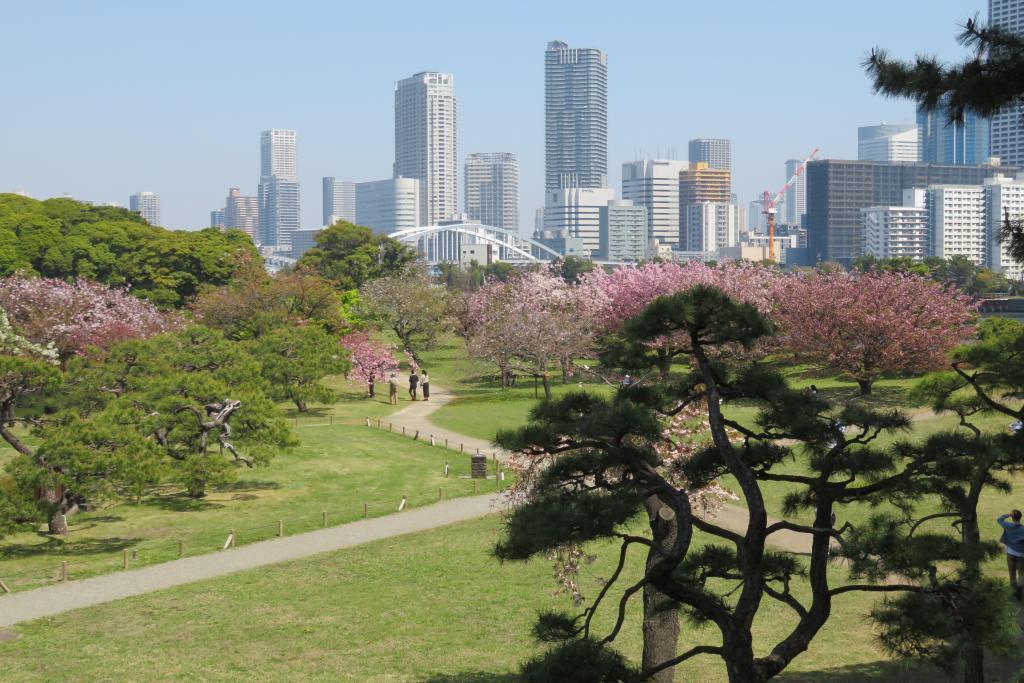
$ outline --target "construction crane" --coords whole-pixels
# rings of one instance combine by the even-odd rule
[[[783,200],[785,194],[797,180],[804,170],[807,163],[811,161],[817,156],[819,149],[815,148],[801,163],[779,192],[772,196],[769,191],[764,191],[762,200],[763,204],[762,213],[766,214],[769,239],[769,245],[768,260],[775,261],[775,246],[774,242],[776,206]]]

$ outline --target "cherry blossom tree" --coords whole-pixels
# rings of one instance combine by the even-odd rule
[[[470,298],[467,313],[469,338],[467,345],[470,356],[497,364],[504,380],[512,370],[529,374],[542,380],[546,397],[551,398],[550,372],[553,365],[561,366],[564,381],[572,374],[574,360],[592,353],[599,303],[586,295],[590,292],[566,282],[559,276],[546,272],[527,272],[506,282],[494,282],[484,286]]]
[[[181,320],[173,315],[161,313],[153,304],[130,295],[126,289],[112,288],[83,278],[71,283],[56,279],[23,277],[18,275],[0,279],[0,307],[7,311],[11,323],[29,340],[37,344],[53,344],[63,361],[74,355],[84,355],[89,347],[105,348],[119,341],[145,338],[181,328]]]
[[[870,394],[873,384],[882,374],[935,370],[946,366],[948,352],[967,338],[974,330],[975,311],[970,299],[954,288],[947,289],[925,278],[904,273],[872,271],[868,273],[819,272],[793,276],[780,280],[776,288],[779,305],[773,316],[780,328],[784,343],[799,356],[857,380],[862,395]]]
[[[349,354],[349,359],[352,365],[351,374],[356,380],[367,385],[368,397],[375,397],[375,383],[384,379],[388,373],[399,368],[399,362],[394,356],[391,349],[374,339],[368,334],[364,332],[353,332],[341,338],[340,344]]]

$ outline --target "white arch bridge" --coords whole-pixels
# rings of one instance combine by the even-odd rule
[[[541,243],[506,229],[474,223],[455,223],[441,225],[423,226],[402,230],[389,234],[391,238],[413,247],[423,260],[431,264],[460,261],[460,252],[463,245],[488,244],[493,245],[496,259],[514,263],[523,263],[554,260],[562,257],[559,252]]]

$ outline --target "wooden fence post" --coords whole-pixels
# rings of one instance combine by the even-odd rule
[[[369,417],[367,417],[366,420],[366,426],[369,427],[371,426],[371,422]]]
[[[378,417],[377,422],[377,428],[380,429],[381,425],[381,421]]]
[[[333,425],[333,414],[332,414],[330,415],[329,416],[329,425]],[[367,421],[367,425],[368,427],[370,426],[369,419],[368,417]]]
[[[69,572],[68,567],[68,561],[61,561],[61,581],[65,583],[68,579]]]
[[[122,569],[127,569],[129,563],[128,554],[128,550],[124,548],[123,552],[122,563]]]
[[[184,544],[182,540],[178,540],[178,558],[183,557],[184,551]]]
[[[443,496],[442,488],[439,487],[438,490],[438,500],[442,500]]]
[[[460,453],[464,453],[464,444],[460,443]]]
[[[0,590],[4,590],[2,591],[6,593],[10,593],[12,592],[10,588],[2,581],[0,581]]]
[[[419,434],[419,430],[417,429],[413,438],[415,439],[413,440],[418,440]]]
[[[368,517],[368,504],[364,502],[363,509],[364,507],[363,513],[363,517],[366,518]]]
[[[444,477],[448,479],[449,473],[449,464],[446,460],[444,472]]]
[[[449,438],[448,440],[448,438],[445,438],[445,449],[449,448],[448,447]]]
[[[405,436],[406,434],[406,428],[403,424],[402,429],[402,435]]]
[[[323,511],[322,514],[322,525],[325,529],[327,526],[327,520],[328,522],[327,515],[327,511]]]
[[[473,483],[473,493],[476,494],[477,492],[477,483],[475,479],[474,479],[472,483]]]
[[[431,433],[430,438],[430,444],[432,447],[435,446],[435,440],[433,435]]]
[[[277,533],[278,537],[283,537],[284,533],[283,532],[283,520],[278,520],[278,531]]]
[[[407,497],[403,496],[399,506],[398,509],[399,513],[405,509],[407,502]]]
[[[389,432],[392,432],[393,430],[393,424],[389,422]]]

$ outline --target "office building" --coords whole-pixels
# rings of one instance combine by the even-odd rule
[[[158,194],[146,191],[142,191],[135,194],[130,195],[129,204],[129,209],[134,212],[138,213],[148,223],[153,226],[160,226],[161,222],[160,217],[160,198]]]
[[[689,167],[688,162],[672,160],[641,160],[622,164],[622,197],[635,205],[645,207],[647,218],[647,239],[658,239],[660,244],[678,245],[680,237],[680,173]]]
[[[727,139],[698,138],[689,141],[689,162],[694,163],[700,162],[707,163],[710,168],[717,170],[731,171],[731,142]]]
[[[540,207],[535,210],[534,219],[534,234],[540,234],[544,229],[544,207]]]
[[[432,72],[421,72],[395,83],[395,157],[393,177],[419,180],[419,216],[424,225],[435,225],[458,214],[458,175],[456,105],[452,74]]]
[[[870,207],[862,210],[863,222],[864,253],[880,259],[907,258],[919,262],[931,254],[928,214],[926,207],[926,190],[921,188],[912,188],[903,191],[903,201],[901,205],[888,207],[882,206]]]
[[[829,260],[849,263],[863,252],[863,218],[860,210],[875,206],[896,206],[901,204],[903,189],[948,184],[981,185],[985,179],[1001,173],[1012,174],[1018,169],[995,166],[968,166],[897,162],[893,163],[827,159],[809,162],[806,169],[807,210],[804,227],[808,230],[809,257],[812,263]]]
[[[600,247],[600,209],[615,199],[614,190],[607,188],[564,188],[548,191],[546,195],[544,218],[546,233],[558,235],[563,233],[583,240],[583,247],[591,253],[596,253]]]
[[[519,231],[519,212],[518,189],[519,184],[518,163],[515,155],[510,153],[475,153],[467,156],[465,163],[465,212],[469,219],[477,221],[484,225],[501,228],[515,232]]]
[[[1016,104],[993,116],[990,123],[990,154],[1000,159],[1002,164],[1024,167],[1024,130],[1021,125],[1024,108]],[[1024,34],[1024,0],[989,0],[989,10],[988,19],[990,25],[1002,28],[1019,35]]]
[[[925,163],[956,165],[979,165],[987,163],[990,156],[990,121],[969,112],[965,114],[963,122],[950,121],[950,114],[947,108],[941,107],[929,113],[919,107],[917,117],[921,148],[920,160]],[[1001,159],[1001,164],[1007,162]]]
[[[776,217],[777,223],[793,226],[798,226],[802,225],[803,216],[806,211],[806,177],[802,172],[785,193],[783,199],[784,203],[782,213]],[[803,162],[797,159],[790,159],[785,162],[785,182],[793,177]]]
[[[420,219],[420,212],[422,205],[420,198],[420,181],[415,178],[394,178],[355,184],[355,222],[359,225],[371,228],[374,232],[387,234],[423,225]]]
[[[225,209],[212,210],[210,213],[210,226],[221,229],[225,228]]]
[[[763,199],[750,201],[747,216],[746,230],[751,233],[763,234],[767,234],[767,217],[764,212],[764,203]]]
[[[611,200],[606,205],[599,208],[599,247],[595,255],[597,259],[615,262],[640,261],[644,259],[648,241],[647,207],[635,205],[631,200]]]
[[[292,239],[290,252],[291,258],[298,259],[302,257],[305,253],[316,246],[316,237],[324,228],[316,228],[314,229],[302,229],[293,231],[291,237]]]
[[[679,172],[679,202],[681,207],[690,204],[707,202],[719,204],[731,204],[731,171],[713,168],[706,162],[690,162],[688,167]]]
[[[858,160],[865,161],[892,162],[917,162],[920,158],[920,150],[918,126],[913,124],[890,124],[882,123],[881,125],[863,126],[858,128]]]
[[[570,188],[607,188],[607,86],[608,72],[607,55],[600,50],[592,48],[572,48],[562,41],[550,41],[545,52],[545,189],[548,194],[555,190]]]
[[[702,202],[685,205],[685,237],[684,250],[692,252],[716,252],[721,249],[736,246],[738,242],[738,232],[736,228],[735,206],[727,203]]]
[[[1003,176],[987,179],[984,185],[986,200],[986,234],[988,242],[988,268],[1001,272],[1009,279],[1017,281],[1024,280],[1024,266],[1009,255],[1009,242],[1003,243],[999,242],[999,233],[1005,216],[1008,215],[1011,221],[1024,221],[1024,176],[1019,175],[1014,179]]]
[[[327,227],[340,219],[354,224],[356,220],[355,195],[355,182],[342,181],[332,177],[322,177],[322,224]]]
[[[242,196],[239,188],[229,188],[229,192],[225,202],[224,217],[224,227],[229,229],[234,228],[242,231],[249,235],[254,241],[258,241],[260,228],[259,211],[259,198],[251,196]]]
[[[290,233],[300,228],[299,186],[297,180],[296,155],[296,134],[295,130],[269,129],[261,132],[261,170],[258,190],[259,240],[264,246],[290,247]]]

